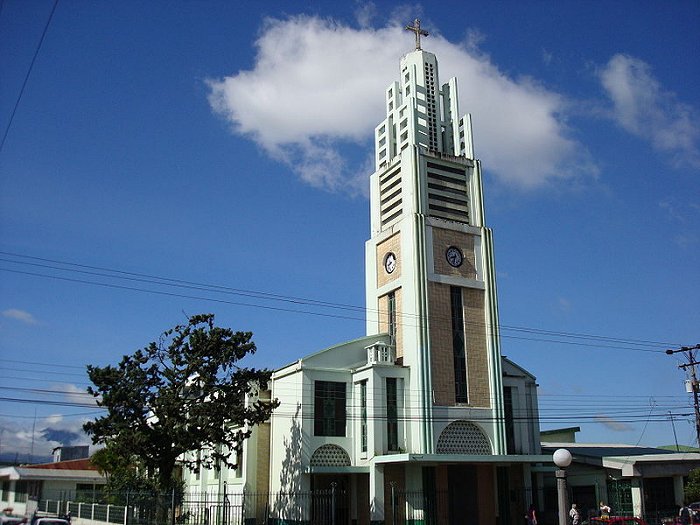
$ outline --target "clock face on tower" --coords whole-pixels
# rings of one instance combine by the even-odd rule
[[[396,256],[393,252],[389,252],[385,257],[384,262],[384,267],[386,272],[390,274],[395,270],[397,261]]]
[[[449,264],[453,267],[457,268],[461,266],[463,262],[463,254],[458,248],[454,246],[450,246],[446,251],[446,258]]]

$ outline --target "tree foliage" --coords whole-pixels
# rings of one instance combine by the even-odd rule
[[[692,470],[689,474],[688,479],[685,485],[684,491],[684,495],[686,502],[690,503],[691,502],[700,501],[700,468]]]
[[[108,499],[108,503],[125,505],[124,494],[142,494],[152,497],[160,492],[157,478],[149,479],[146,475],[146,471],[139,458],[134,455],[124,455],[116,451],[113,446],[108,445],[94,453],[91,457],[91,461],[106,478],[107,482],[103,490]]]
[[[187,323],[165,331],[158,340],[131,355],[125,355],[117,366],[98,367],[91,365],[87,366],[88,375],[94,386],[88,387],[88,392],[96,398],[98,405],[107,409],[107,414],[85,424],[84,429],[92,438],[93,443],[103,443],[110,449],[105,467],[125,471],[137,464],[145,471],[146,478],[156,481],[161,490],[171,488],[177,458],[190,468],[215,467],[220,464],[236,467],[231,451],[240,450],[244,440],[250,436],[253,426],[266,421],[279,403],[275,400],[260,399],[257,395],[266,389],[271,374],[269,370],[241,367],[236,363],[256,350],[251,332],[238,332],[215,326],[213,313],[190,316]],[[182,456],[187,451],[208,450],[206,454]]]

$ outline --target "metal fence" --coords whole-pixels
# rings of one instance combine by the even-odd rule
[[[346,491],[333,489],[288,493],[233,493],[225,492],[221,494],[179,494],[175,492],[161,495],[131,493],[109,497],[114,503],[96,503],[46,499],[38,502],[38,511],[42,514],[71,517],[85,520],[126,525],[270,525],[292,523],[302,523],[306,525],[346,525],[350,519],[348,497]]]
[[[79,518],[85,520],[96,521],[108,523],[127,524],[127,511],[128,507],[117,505],[78,502],[65,500],[66,501],[54,500],[41,500],[37,505],[38,512],[43,515],[52,515],[63,517]]]
[[[353,514],[347,492],[337,489],[282,493],[264,493],[180,494],[174,493],[163,495],[125,494],[120,498],[125,504],[46,500],[39,502],[39,513],[60,516],[68,514],[73,518],[110,524],[133,525],[285,525],[292,524],[315,525],[348,525],[354,522],[369,523],[369,507],[359,508]],[[478,523],[476,512],[458,513],[462,506],[447,492],[434,491],[430,493],[418,492],[392,491],[385,508],[385,525],[452,525],[456,523]],[[642,518],[650,525],[671,525],[676,513],[672,508],[647,512]],[[539,514],[541,525],[556,525],[556,509],[544,509]],[[498,521],[503,525],[522,525],[522,514],[510,516],[501,513]],[[584,525],[596,523],[589,519],[596,514],[583,513]],[[628,517],[632,513],[622,513]]]

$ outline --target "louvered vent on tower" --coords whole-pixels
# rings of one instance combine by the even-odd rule
[[[381,225],[383,227],[401,216],[402,212],[401,173],[399,167],[387,172],[380,176],[380,209]]]
[[[429,215],[447,220],[465,223],[469,224],[469,198],[467,190],[467,168],[440,164],[436,162],[427,161],[427,166]]]

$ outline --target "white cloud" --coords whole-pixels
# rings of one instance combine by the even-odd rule
[[[24,323],[30,325],[34,325],[38,323],[34,316],[30,313],[23,310],[17,309],[7,309],[2,312],[2,316],[6,318],[13,319]]]
[[[47,425],[57,425],[64,421],[64,416],[61,414],[53,414],[55,415],[46,416],[45,421]]]
[[[73,384],[62,383],[54,389],[65,394],[65,400],[73,403],[92,404],[97,406],[95,397],[87,392],[85,388],[81,388]]]
[[[599,74],[601,82],[613,104],[613,116],[618,125],[630,133],[648,141],[655,150],[669,154],[675,164],[700,167],[700,151],[697,146],[700,135],[696,112],[691,106],[679,102],[675,94],[663,90],[660,84],[652,74],[650,66],[641,60],[622,54],[614,55]]]
[[[359,144],[369,147],[374,128],[384,116],[383,92],[391,82],[399,78],[399,58],[412,49],[412,38],[398,22],[379,29],[368,28],[368,16],[360,16],[363,28],[355,29],[329,19],[300,16],[282,20],[272,19],[266,21],[256,42],[257,53],[254,68],[217,80],[209,79],[211,107],[230,123],[234,132],[251,138],[268,154],[291,167],[303,180],[314,186],[334,191],[366,191],[369,171],[361,172],[365,167],[350,164],[345,155],[346,145]],[[461,113],[472,112],[475,130],[476,154],[501,181],[521,187],[535,187],[552,179],[595,173],[595,168],[587,158],[585,149],[568,137],[561,116],[567,108],[563,97],[544,88],[528,78],[513,79],[504,74],[485,56],[479,52],[473,39],[461,44],[452,43],[439,36],[431,36],[424,47],[438,55],[442,83],[456,75],[459,81]]]

